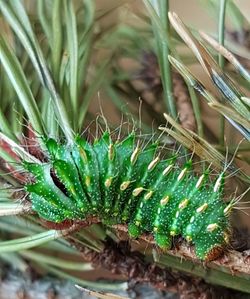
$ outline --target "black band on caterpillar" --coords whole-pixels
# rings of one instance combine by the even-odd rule
[[[91,144],[78,136],[73,146],[59,144],[53,139],[46,140],[46,144],[51,160],[47,163],[37,164],[24,162],[25,168],[35,176],[35,183],[25,185],[33,208],[42,218],[52,222],[59,223],[66,220],[80,220],[90,216],[98,217],[102,222],[110,225],[119,224],[128,224],[128,231],[131,237],[135,238],[146,232],[153,233],[157,245],[163,249],[168,249],[172,242],[172,236],[181,235],[188,241],[192,241],[195,245],[197,256],[204,260],[210,260],[216,258],[219,252],[229,241],[230,224],[228,218],[234,202],[226,203],[222,200],[224,173],[219,175],[213,186],[206,184],[206,172],[197,178],[190,170],[193,162],[189,161],[181,168],[175,165],[175,158],[161,160],[157,151],[157,143],[153,143],[141,149],[136,142],[135,133],[131,134],[121,142],[113,142],[109,133],[105,132],[102,137]]]

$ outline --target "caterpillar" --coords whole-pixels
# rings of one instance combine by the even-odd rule
[[[158,141],[140,147],[134,131],[130,133],[124,139],[114,142],[109,131],[105,131],[100,138],[98,138],[92,143],[79,136],[75,137],[74,143],[70,145],[59,143],[51,138],[44,141],[48,152],[48,161],[38,163],[24,162],[24,167],[35,178],[24,186],[32,203],[32,207],[42,219],[57,223],[61,223],[66,220],[83,220],[90,216],[95,216],[106,225],[124,224],[128,225],[128,232],[131,238],[136,238],[145,233],[153,234],[156,245],[165,250],[171,247],[173,237],[179,235],[189,242],[194,243],[196,255],[199,259],[207,261],[217,258],[229,242],[230,238],[230,224],[229,217],[233,204],[233,200],[227,203],[223,201],[224,175],[223,171],[212,184],[206,182],[210,171],[205,171],[199,176],[192,173],[192,160],[188,160],[181,168],[176,162],[177,154],[166,158],[161,158]]]

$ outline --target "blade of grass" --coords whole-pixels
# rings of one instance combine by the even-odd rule
[[[231,27],[232,25],[232,30],[236,31],[240,31],[243,28],[244,24],[244,18],[241,13],[240,11],[234,3],[230,0],[227,4],[227,15],[229,16],[230,22]],[[220,1],[214,0],[199,0],[204,6],[205,9],[209,16],[214,16],[214,17],[217,21],[218,17],[218,13],[219,9]]]
[[[241,99],[249,108],[250,106],[250,98],[248,97],[241,97]]]
[[[32,31],[31,26],[23,7],[21,1],[15,1],[11,0],[7,2],[2,0],[0,0],[0,8],[4,16],[16,34],[22,42],[25,49],[29,55],[31,60],[32,61],[35,68],[36,69],[41,81],[43,82],[43,76],[41,72],[39,64],[36,57],[36,53],[33,51],[31,42],[27,33],[27,32],[31,33]],[[22,22],[23,18],[25,21],[25,25],[23,29]],[[17,17],[17,13],[21,14],[20,18]]]
[[[43,232],[44,230],[42,227],[32,221],[33,217],[31,216],[23,218],[21,217],[13,217],[9,216],[7,217],[1,217],[0,220],[0,225],[1,231],[4,231],[16,234],[29,236],[34,235],[34,234]],[[63,239],[59,239],[40,245],[44,248],[57,251],[65,252],[78,255],[80,254],[72,247],[70,247],[68,243]]]
[[[12,266],[13,268],[18,270],[22,272],[23,272],[27,271],[28,267],[29,267],[27,263],[17,254],[13,253],[3,253],[1,254],[0,255],[0,259],[6,262]]]
[[[27,81],[19,62],[16,57],[12,50],[10,49],[2,36],[0,36],[0,60],[18,96],[18,97],[28,116],[31,124],[36,133],[43,136],[46,136],[44,125],[34,98],[30,89]]]
[[[250,84],[250,73],[244,67],[232,52],[231,52],[223,46],[221,45],[214,39],[210,36],[205,33],[206,32],[200,31],[199,32],[200,34],[203,39],[207,42],[217,51],[222,55],[232,64],[242,77],[244,77]]]
[[[193,87],[192,87],[188,84],[187,84],[191,101],[192,103],[193,110],[197,124],[197,127],[198,135],[202,137],[204,136],[203,126],[201,113],[199,105],[199,100]]]
[[[172,125],[177,131],[174,131],[165,127],[159,127],[160,130],[166,132],[176,140],[182,144],[187,148],[196,154],[204,160],[209,162],[216,166],[218,169],[223,170],[227,169],[231,174],[236,172],[236,176],[244,182],[250,184],[250,176],[248,176],[242,171],[236,167],[232,163],[229,167],[227,160],[226,162],[224,155],[217,151],[214,146],[209,144],[206,140],[203,139],[193,132],[189,130],[183,128],[177,123],[171,117],[165,113],[164,116],[168,123]]]
[[[171,70],[170,64],[168,60],[168,56],[170,53],[170,27],[168,18],[169,4],[169,0],[143,0],[144,3],[147,9],[152,22],[153,30],[157,45],[157,54],[160,68],[164,94],[164,101],[169,113],[174,119],[177,115],[173,93],[172,79]],[[165,33],[162,35],[163,31]]]
[[[63,235],[62,231],[50,230],[49,231],[43,232],[35,235],[17,239],[9,241],[4,241],[0,242],[0,253],[13,252],[27,249],[38,246],[50,241],[54,240],[63,236]]]
[[[16,134],[13,134],[12,130],[4,114],[3,113],[1,107],[0,110],[0,131],[1,131],[6,135],[13,140],[17,142],[18,141],[16,136],[14,135]]]
[[[2,171],[0,168],[0,175],[2,179],[3,182],[11,185],[13,189],[14,188],[21,188],[20,184],[17,179],[13,177],[12,173],[6,173],[6,171]],[[4,188],[5,187],[1,188],[1,194],[0,198],[3,199],[4,195],[2,195]],[[2,152],[0,149],[0,157],[4,159],[4,155],[2,155],[3,150]],[[13,168],[17,171],[21,170],[17,168],[17,167]],[[12,163],[11,165],[13,165]]]
[[[250,122],[242,118],[243,117],[229,107],[223,105],[218,102],[217,103],[213,102],[215,103],[208,103],[208,105],[230,119],[231,119],[236,122],[240,123],[249,133],[248,134],[248,140],[250,137]]]
[[[215,97],[203,86],[201,82],[198,81],[182,63],[171,56],[169,56],[169,59],[171,63],[180,73],[184,78],[188,85],[192,87],[200,93],[208,102],[211,107],[215,109],[216,109],[217,106],[217,111],[226,116],[227,118],[235,127],[237,129],[249,140],[250,136],[250,131],[248,130],[249,126],[249,122],[246,120],[242,118],[237,112],[238,111],[232,111],[232,109],[225,107],[219,103]],[[240,119],[241,118],[241,124],[246,126],[242,129],[237,123]],[[224,109],[223,110],[219,109],[218,108],[219,107],[224,107]],[[225,112],[230,113],[226,115],[225,114]],[[232,117],[233,115],[233,120],[229,117]]]
[[[64,4],[65,17],[66,21],[67,43],[69,55],[69,66],[70,70],[69,77],[69,82],[70,100],[72,112],[72,117],[74,125],[74,129],[76,129],[76,125],[77,117],[76,117],[78,110],[78,44],[77,27],[76,20],[73,3],[72,1],[64,0],[63,4]]]
[[[61,4],[62,4],[60,0],[57,0],[53,1],[52,22],[52,36],[53,36],[51,48],[52,49],[51,53],[53,76],[54,80],[57,86],[59,83],[59,76],[61,60],[62,50],[62,40],[63,36],[62,15]]]
[[[84,21],[83,32],[79,32],[79,65],[78,84],[79,90],[83,90],[84,88],[84,83],[86,82],[86,78],[92,49],[93,33],[94,29],[95,15],[95,5],[94,1],[90,0],[83,0],[84,8]]]
[[[59,135],[59,126],[54,114],[54,110],[52,109],[51,108],[53,104],[53,99],[52,101],[51,96],[47,89],[43,89],[45,90],[42,90],[41,100],[43,103],[42,108],[42,112],[43,118],[47,127],[48,129],[49,127],[49,134],[51,138],[57,139]]]
[[[225,17],[227,0],[220,0],[219,11],[218,33],[218,40],[220,45],[224,46],[224,42],[225,26]],[[223,147],[224,145],[225,125],[225,120],[224,115],[221,115],[220,118],[220,136],[219,141],[221,146]],[[218,58],[218,63],[220,67],[222,70],[223,72],[225,62],[224,57],[221,53],[219,53]]]
[[[31,209],[31,205],[27,204],[23,205],[20,203],[15,203],[11,202],[9,203],[0,203],[0,216],[18,215],[26,213],[30,213],[32,211]]]
[[[218,41],[220,45],[224,46],[225,27],[225,18],[226,10],[227,0],[220,0],[219,16],[218,29]],[[218,60],[219,65],[223,70],[225,61],[224,60],[224,56],[219,53]]]
[[[248,22],[249,24],[250,22],[249,9],[248,5],[248,1],[245,1],[233,0],[234,3],[239,10],[246,19]]]
[[[113,290],[111,291],[120,290],[126,290],[127,288],[128,287],[126,282],[120,282],[122,283],[116,282],[110,282],[110,283],[103,281],[96,282],[83,280],[67,273],[59,270],[53,267],[47,265],[41,264],[40,264],[42,267],[46,269],[50,272],[55,274],[60,277],[65,278],[73,282],[73,283],[92,288],[100,290]]]
[[[74,139],[68,116],[66,110],[62,101],[55,87],[47,66],[46,61],[44,57],[41,49],[30,24],[29,19],[20,0],[12,0],[8,2],[0,0],[0,7],[6,19],[20,40],[27,52],[38,74],[42,84],[50,91],[53,101],[53,105],[59,124],[63,131],[69,143],[72,143]],[[15,15],[10,6],[10,3],[14,7]]]
[[[105,59],[98,68],[97,72],[94,78],[93,79],[92,83],[88,88],[84,97],[83,102],[78,109],[79,113],[78,120],[78,127],[81,128],[83,127],[84,120],[88,110],[88,108],[92,98],[100,86],[103,81],[105,80],[105,74],[109,66],[110,61],[112,57],[112,52],[109,57],[110,58]]]
[[[169,17],[172,24],[175,29],[186,43],[193,52],[208,75],[212,81],[216,86],[218,90],[223,96],[234,108],[240,114],[247,119],[250,119],[250,111],[247,106],[245,106],[240,97],[245,96],[241,92],[229,78],[221,69],[204,47],[199,43],[175,13],[169,13]]]
[[[50,45],[52,45],[53,41],[53,35],[52,33],[50,24],[48,20],[48,17],[46,9],[46,5],[45,1],[41,0],[38,0],[37,3],[37,12],[39,19],[41,23],[41,25],[46,36]]]
[[[86,263],[74,262],[68,261],[64,259],[54,257],[44,253],[39,253],[34,251],[28,250],[24,250],[26,251],[20,251],[19,254],[24,257],[34,261],[37,261],[41,263],[46,263],[44,264],[55,266],[59,268],[64,269],[78,271],[89,271],[93,269],[93,268],[90,263]]]

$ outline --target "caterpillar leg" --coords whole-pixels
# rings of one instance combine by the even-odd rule
[[[130,222],[128,225],[128,232],[130,237],[133,238],[137,238],[141,235],[142,231],[141,223],[139,222]]]
[[[156,243],[162,250],[166,250],[171,248],[172,243],[172,239],[170,235],[165,234],[161,233],[156,233],[158,232],[154,233],[154,238]]]
[[[228,233],[227,233],[220,227],[215,223],[211,223],[213,224],[208,225],[206,231],[200,234],[198,238],[194,241],[195,245],[195,250],[197,257],[203,260],[210,261],[215,259],[221,255],[228,241]]]

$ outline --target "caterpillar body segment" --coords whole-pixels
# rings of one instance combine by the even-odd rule
[[[207,172],[198,177],[192,173],[192,161],[188,161],[181,169],[175,162],[175,156],[161,161],[157,148],[157,142],[142,147],[138,142],[133,132],[124,139],[115,143],[107,131],[92,144],[77,136],[72,146],[57,143],[53,138],[46,141],[49,156],[48,161],[41,164],[29,163],[25,162],[24,166],[34,177],[34,182],[27,184],[26,188],[34,210],[38,213],[41,218],[57,223],[67,220],[83,220],[87,217],[94,216],[107,225],[127,224],[130,236],[135,238],[144,233],[152,233],[157,245],[164,250],[170,248],[173,236],[181,235],[188,241],[195,245],[196,255],[203,260],[210,260],[216,258],[229,241],[230,222],[228,218],[229,214],[226,203],[222,200],[223,190],[223,174],[220,174],[216,182],[212,185],[206,184]]]

